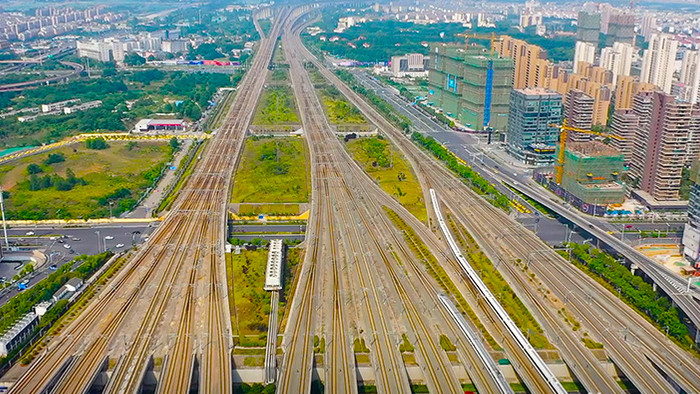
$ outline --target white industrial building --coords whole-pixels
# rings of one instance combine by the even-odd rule
[[[180,119],[140,119],[134,127],[133,132],[138,133],[157,132],[161,131],[174,132],[182,132],[186,131],[187,126],[184,120]]]
[[[266,270],[264,290],[269,291],[278,291],[283,289],[282,280],[283,266],[285,258],[285,245],[281,239],[275,239],[270,241]]]
[[[0,337],[0,356],[6,356],[26,340],[32,333],[38,322],[38,316],[33,312],[29,312],[19,320],[6,332]]]
[[[390,69],[393,77],[400,77],[409,76],[416,77],[427,76],[426,58],[424,55],[417,53],[412,53],[401,56],[391,56],[391,62]]]
[[[64,101],[46,104],[41,104],[40,108],[42,113],[47,113],[61,110],[71,104],[78,103],[80,103],[81,99],[69,99],[71,100],[66,100]]]
[[[93,101],[92,101],[73,106],[69,107],[64,107],[63,109],[63,113],[65,114],[69,114],[82,111],[89,109],[100,107],[102,105],[102,101],[100,100],[95,100]]]
[[[76,292],[81,288],[83,284],[83,280],[79,278],[75,277],[70,279],[62,286],[56,291],[52,297],[53,302],[57,302],[62,299],[69,299]]]

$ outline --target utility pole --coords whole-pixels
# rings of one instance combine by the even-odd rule
[[[1,186],[0,189],[0,208],[2,216],[2,220],[4,237],[6,246],[9,252],[9,242],[7,233],[7,229],[5,213],[4,200],[3,191]]]

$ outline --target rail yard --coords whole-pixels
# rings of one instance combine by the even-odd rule
[[[276,6],[274,21],[266,34],[255,21],[261,37],[256,53],[218,132],[214,135],[162,224],[114,277],[106,283],[72,321],[41,339],[44,349],[26,366],[16,366],[10,393],[142,392],[147,371],[158,366],[155,393],[230,393],[234,388],[237,365],[233,361],[234,342],[225,261],[229,196],[242,148],[267,78],[276,45],[282,44],[311,162],[311,201],[303,248],[307,250],[296,274],[278,356],[274,338],[268,338],[267,365],[278,365],[271,373],[278,393],[316,393],[314,381],[322,381],[325,393],[358,393],[361,386],[373,385],[381,393],[411,393],[419,384],[432,393],[463,393],[468,382],[479,392],[512,393],[509,383],[519,381],[533,393],[567,393],[551,361],[564,363],[567,371],[589,393],[625,392],[596,352],[584,345],[584,334],[603,344],[603,353],[640,393],[696,392],[700,386],[698,358],[682,349],[603,286],[579,270],[505,212],[489,203],[383,116],[303,45],[300,34],[314,19],[317,6]],[[405,157],[420,184],[429,217],[423,223],[377,184],[352,157],[330,123],[310,72],[318,72],[372,123]],[[537,350],[469,263],[469,252],[455,238],[472,238],[542,329],[549,345]],[[512,365],[512,375],[507,380],[493,357],[497,352]],[[322,351],[314,342],[324,342]]]

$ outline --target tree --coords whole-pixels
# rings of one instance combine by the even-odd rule
[[[50,153],[48,157],[44,162],[45,165],[51,165],[57,163],[63,162],[65,161],[65,157],[60,153]]]
[[[177,151],[179,149],[180,145],[179,140],[178,142],[177,138],[173,137],[172,139],[171,137],[169,144],[173,151]]]
[[[124,64],[131,66],[134,66],[143,65],[146,63],[146,59],[134,52],[133,52],[126,54],[124,60]]]
[[[109,146],[104,138],[90,138],[85,141],[86,148],[90,149],[99,150],[103,150],[108,148]]]
[[[43,170],[39,165],[38,165],[34,163],[27,165],[27,173],[31,175],[38,174],[44,171]]]

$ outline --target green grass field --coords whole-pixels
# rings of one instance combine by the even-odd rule
[[[0,182],[9,195],[6,202],[8,217],[12,219],[85,218],[105,217],[109,215],[109,201],[113,202],[113,215],[117,214],[128,209],[153,182],[167,161],[171,159],[171,149],[167,141],[159,142],[154,141],[133,143],[126,142],[110,141],[108,149],[100,150],[87,149],[83,144],[75,144],[57,149],[47,153],[31,156],[0,166]],[[37,190],[30,190],[27,168],[31,164],[37,164],[42,170],[36,176],[67,177],[68,168],[73,171],[76,177],[85,181],[85,185],[77,184],[71,190],[61,191],[56,186]],[[48,165],[44,163],[50,154],[61,154],[66,160]]]
[[[257,125],[278,125],[299,123],[299,118],[296,112],[296,106],[291,89],[289,86],[275,86],[265,90],[256,111],[253,123]]]
[[[350,140],[346,145],[355,160],[359,162],[368,174],[377,181],[382,189],[394,197],[415,216],[422,221],[427,221],[426,208],[421,187],[409,166],[399,151],[393,147],[388,141],[377,137],[367,137]]]
[[[331,123],[338,124],[362,124],[366,123],[366,120],[360,111],[353,105],[332,85],[327,85],[322,88],[317,90],[325,107],[326,113]]]
[[[295,137],[249,138],[246,142],[240,163],[234,176],[234,184],[232,194],[232,203],[299,203],[308,201],[309,185],[308,163],[305,140]]]
[[[270,293],[263,289],[265,278],[265,272],[268,250],[261,249],[254,251],[243,251],[239,254],[227,254],[226,264],[231,306],[232,326],[235,335],[254,335],[266,333],[269,313],[270,299]]]

